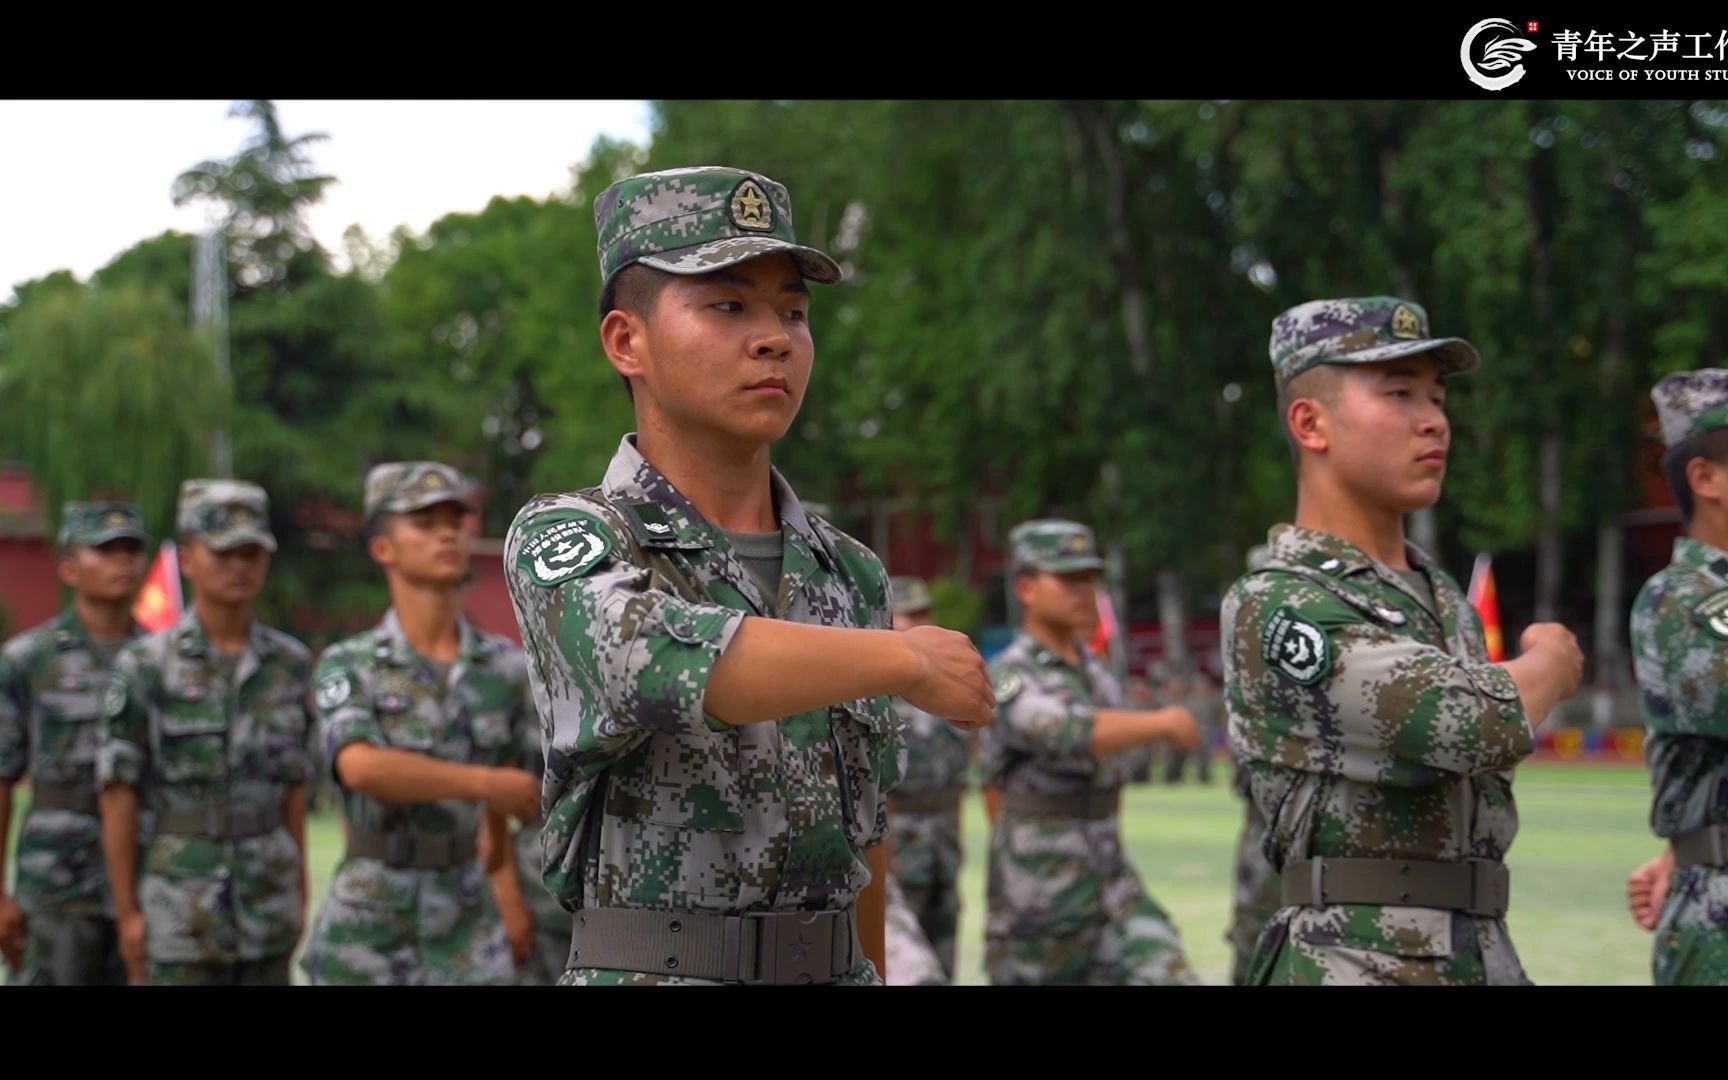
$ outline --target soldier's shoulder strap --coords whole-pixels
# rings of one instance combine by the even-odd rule
[[[707,598],[672,557],[661,550],[648,548],[642,542],[631,522],[627,520],[624,513],[606,495],[599,485],[579,490],[575,494],[594,503],[627,550],[635,565],[648,567],[651,576],[650,588],[664,589],[690,602],[707,602]]]

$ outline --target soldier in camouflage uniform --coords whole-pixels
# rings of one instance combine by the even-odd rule
[[[1198,983],[1183,952],[1178,932],[1166,912],[1147,894],[1122,845],[1118,816],[1121,790],[1133,751],[1164,740],[1194,748],[1199,737],[1192,715],[1179,706],[1153,710],[1125,709],[1117,681],[1083,643],[1096,618],[1095,590],[1101,563],[1090,528],[1068,521],[1042,520],[1018,524],[1009,536],[1014,584],[1023,614],[1020,632],[991,665],[998,704],[997,722],[984,734],[985,780],[1002,791],[1000,810],[991,830],[985,964],[993,984],[1054,984],[1165,985]]]
[[[901,895],[939,961],[941,971],[953,978],[961,864],[961,805],[972,755],[972,739],[945,721],[896,698],[895,707],[904,726],[908,750],[908,770],[889,800],[890,831],[893,838],[893,873]],[[890,579],[895,630],[931,624],[930,611],[933,602],[927,584],[919,578],[899,577]],[[900,984],[900,976],[890,964],[890,983]]]
[[[288,985],[290,960],[303,928],[306,898],[305,821],[311,767],[310,654],[298,641],[255,620],[252,609],[275,549],[264,491],[256,485],[228,480],[188,480],[181,487],[178,516],[184,571],[194,587],[194,603],[175,626],[139,640],[121,652],[101,706],[100,772],[104,840],[117,911],[121,946],[133,981],[161,985]],[[139,805],[149,809],[150,839],[139,853]]]
[[[515,868],[506,815],[525,821],[537,816],[539,786],[533,774],[521,768],[517,739],[529,709],[522,653],[507,639],[475,629],[461,614],[461,590],[468,574],[470,539],[464,525],[474,488],[454,468],[434,462],[400,462],[377,465],[366,477],[364,506],[372,558],[385,568],[393,605],[377,628],[331,645],[318,659],[316,705],[324,753],[340,786],[347,845],[300,962],[313,985],[499,985],[512,983],[531,952],[534,929]]]
[[[101,843],[96,766],[98,750],[97,712],[115,654],[143,632],[132,619],[132,606],[143,581],[148,541],[136,506],[123,502],[70,502],[64,505],[59,539],[59,580],[76,592],[73,605],[56,618],[8,641],[0,652],[0,949],[12,970],[11,982],[38,985],[124,985],[127,976],[118,949]],[[5,870],[14,783],[28,775],[32,801],[18,838],[16,899],[5,893]]]
[[[1477,352],[1462,339],[1430,337],[1425,311],[1407,300],[1376,298],[1311,302],[1286,311],[1274,322],[1271,355],[1299,484],[1296,524],[1272,527],[1265,565],[1239,580],[1226,595],[1221,617],[1231,745],[1269,829],[1264,848],[1279,872],[1282,906],[1263,931],[1246,980],[1252,984],[1507,984],[1527,981],[1504,924],[1509,881],[1502,861],[1517,829],[1510,769],[1533,750],[1532,726],[1577,686],[1583,659],[1569,631],[1543,623],[1526,629],[1517,661],[1488,664],[1481,623],[1455,581],[1403,537],[1403,516],[1439,499],[1450,433],[1444,407],[1445,377],[1477,367]]]
[[[1638,922],[1656,932],[1653,960],[1655,982],[1661,985],[1728,985],[1728,369],[1704,369],[1667,376],[1652,391],[1668,453],[1663,467],[1681,510],[1687,534],[1676,540],[1672,562],[1646,583],[1634,603],[1630,623],[1633,657],[1647,729],[1646,754],[1653,780],[1652,832],[1669,842],[1661,855],[1630,875],[1629,903]]]
[[[981,658],[966,637],[933,627],[891,631],[887,575],[872,552],[805,508],[770,462],[770,449],[794,421],[814,360],[807,282],[836,283],[842,271],[825,253],[796,243],[786,188],[759,174],[707,166],[634,176],[609,187],[597,200],[603,350],[630,390],[639,433],[625,436],[599,487],[535,497],[520,511],[507,536],[505,564],[546,744],[542,879],[576,919],[563,985],[716,983],[877,984],[883,960],[886,798],[904,770],[905,748],[889,696],[967,724],[987,722],[992,701]]]

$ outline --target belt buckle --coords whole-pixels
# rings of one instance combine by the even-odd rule
[[[386,863],[396,869],[408,868],[412,866],[412,856],[415,848],[414,837],[405,831],[392,831],[385,834],[384,850]]]
[[[740,979],[745,985],[807,985],[830,982],[833,978],[834,935],[839,921],[834,912],[817,911],[785,913],[759,912],[745,914],[737,925],[741,933],[745,921],[754,921],[758,930],[755,952],[756,968],[754,977]]]

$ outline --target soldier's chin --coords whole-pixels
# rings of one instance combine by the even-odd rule
[[[1432,507],[1440,500],[1443,488],[1442,478],[1435,477],[1416,480],[1397,491],[1390,494],[1388,501],[1401,513],[1412,513]]]

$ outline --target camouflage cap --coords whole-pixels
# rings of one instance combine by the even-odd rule
[[[933,605],[933,599],[927,584],[923,579],[909,576],[896,576],[890,578],[890,587],[894,614],[907,614],[930,610]]]
[[[1250,573],[1256,571],[1267,565],[1270,559],[1271,549],[1270,544],[1262,543],[1249,548],[1245,560],[1247,569]]]
[[[273,553],[278,545],[269,528],[268,498],[262,487],[249,482],[224,479],[193,479],[182,482],[176,525],[183,535],[197,535],[210,550],[224,551],[250,543],[257,543]]]
[[[151,542],[151,538],[144,528],[138,507],[133,503],[110,501],[70,501],[63,504],[58,542],[61,547],[76,544],[95,546],[120,538],[133,538],[146,545]]]
[[[1728,369],[1716,368],[1674,373],[1660,380],[1650,393],[1657,410],[1664,442],[1670,448],[1680,443],[1728,426]]]
[[[379,513],[408,513],[444,502],[453,502],[468,506],[477,489],[460,471],[441,463],[425,461],[381,463],[370,470],[365,480],[364,513],[368,522]]]
[[[1021,523],[1011,530],[1009,536],[1011,568],[1017,573],[1027,568],[1059,573],[1088,569],[1101,569],[1104,564],[1098,553],[1093,531],[1086,526],[1075,522],[1055,519],[1041,519]]]
[[[609,282],[618,271],[636,262],[676,275],[699,275],[780,251],[791,256],[805,278],[829,285],[841,281],[842,269],[824,252],[796,243],[789,194],[784,186],[760,174],[732,168],[712,166],[675,169],[633,176],[609,186],[594,202],[602,280]]]
[[[1357,364],[1378,362],[1430,352],[1445,374],[1465,373],[1480,365],[1480,356],[1469,343],[1459,338],[1432,338],[1427,314],[1422,305],[1393,296],[1310,301],[1287,310],[1274,319],[1269,351],[1279,387],[1318,364]]]

